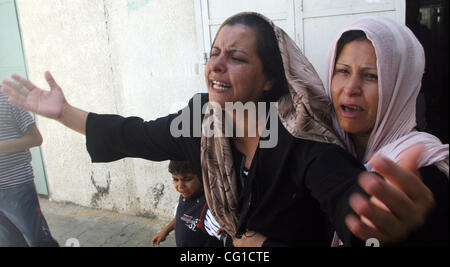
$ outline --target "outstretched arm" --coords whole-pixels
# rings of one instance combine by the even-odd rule
[[[68,127],[82,134],[85,134],[86,128],[87,112],[72,106],[67,102],[60,87],[55,81],[51,74],[47,71],[45,74],[45,78],[50,87],[50,91],[43,90],[34,85],[33,83],[18,75],[11,75],[11,78],[18,82],[18,84],[7,80],[2,81],[3,87],[0,87],[0,91],[8,95],[11,103],[21,108],[45,117],[56,120]]]
[[[36,146],[40,146],[42,143],[42,137],[38,129],[35,124],[32,124],[28,129],[23,137],[15,139],[4,141],[0,141],[0,153],[13,153],[29,149]]]

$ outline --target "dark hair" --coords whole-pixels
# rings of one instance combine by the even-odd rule
[[[261,61],[264,73],[268,79],[273,81],[273,86],[271,90],[265,93],[264,100],[268,102],[275,102],[283,95],[289,92],[285,76],[283,64],[280,51],[273,27],[265,20],[257,15],[253,14],[245,14],[236,16],[224,22],[221,27],[227,25],[232,26],[236,24],[241,24],[254,29],[257,47],[257,54]]]
[[[169,165],[168,169],[171,174],[184,174],[188,173],[195,174],[197,173],[193,170],[192,164],[188,161],[175,161],[171,160],[169,164]]]
[[[365,33],[363,31],[359,30],[351,30],[343,33],[338,41],[336,48],[336,52],[335,61],[336,62],[345,45],[351,42],[351,41],[363,39],[367,39],[367,37]]]

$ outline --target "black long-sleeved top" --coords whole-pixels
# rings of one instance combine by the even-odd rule
[[[355,240],[345,225],[344,217],[352,211],[347,201],[352,192],[363,192],[357,182],[357,177],[365,169],[358,161],[338,146],[295,138],[287,132],[280,122],[278,122],[278,145],[273,148],[258,148],[254,156],[245,186],[240,188],[240,217],[239,234],[244,233],[247,229],[257,231],[272,240],[292,246],[329,246],[331,241],[331,231],[330,220],[346,244],[354,245]],[[201,173],[200,156],[200,137],[173,137],[170,132],[170,124],[181,112],[147,122],[137,117],[124,118],[116,115],[98,115],[90,112],[87,120],[86,129],[87,148],[93,162],[108,162],[128,157],[136,157],[155,161],[172,160],[188,160],[192,162],[197,172]],[[236,170],[240,170],[244,161],[241,153],[233,148]],[[208,101],[208,94],[202,96],[202,105]],[[190,127],[193,134],[193,114],[191,114]],[[189,110],[193,111],[193,100],[188,104]]]
[[[247,178],[238,185],[240,190],[238,235],[253,230],[267,236],[270,241],[291,246],[330,246],[332,229],[336,229],[344,244],[350,246],[364,244],[350,233],[344,222],[346,215],[353,212],[348,202],[349,197],[354,191],[367,195],[358,184],[357,179],[360,173],[365,170],[361,163],[338,146],[295,138],[287,132],[282,124],[278,121],[278,144],[273,148],[257,148]],[[155,161],[172,160],[188,160],[193,163],[196,172],[201,173],[200,152],[201,137],[173,137],[170,132],[171,121],[182,113],[180,112],[151,121],[145,122],[140,118],[135,117],[125,118],[115,115],[105,115],[89,114],[86,126],[86,137],[87,147],[93,162],[108,162],[128,157],[136,157]],[[238,177],[245,161],[244,156],[232,146],[235,166]],[[194,132],[192,111],[189,122],[191,135]],[[208,101],[208,94],[202,94],[202,105]],[[189,112],[194,110],[192,99],[188,104]]]

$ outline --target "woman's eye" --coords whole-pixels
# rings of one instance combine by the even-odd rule
[[[240,58],[234,57],[230,57],[233,59],[231,60],[242,62],[244,62],[244,60]]]
[[[342,74],[348,74],[349,73],[348,70],[344,69],[336,69],[336,72]]]
[[[366,74],[365,77],[367,80],[372,81],[376,81],[378,80],[378,76],[375,74]]]

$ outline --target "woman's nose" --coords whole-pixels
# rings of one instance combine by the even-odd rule
[[[210,59],[209,63],[212,71],[218,73],[223,73],[226,71],[226,67],[225,60],[224,56],[220,55]]]
[[[357,75],[353,75],[351,76],[350,76],[345,85],[344,92],[349,96],[356,96],[360,95],[362,91],[361,88],[361,79]]]

